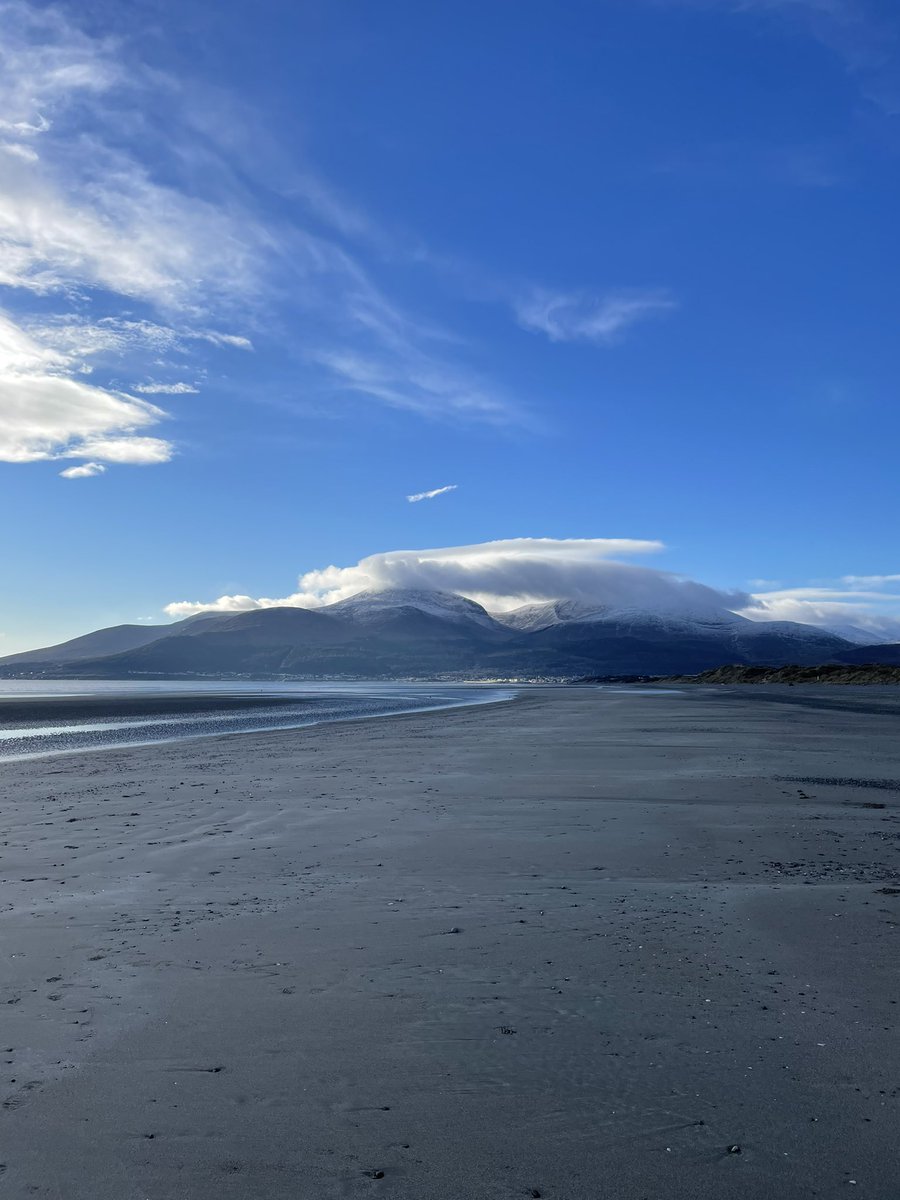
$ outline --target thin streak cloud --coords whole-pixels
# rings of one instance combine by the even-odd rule
[[[426,500],[430,500],[447,493],[457,490],[458,485],[453,484],[440,487],[427,491],[407,495],[406,499],[410,503],[417,503]]]

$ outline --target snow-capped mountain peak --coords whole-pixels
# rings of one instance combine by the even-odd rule
[[[591,605],[575,600],[554,600],[525,605],[510,611],[491,614],[496,621],[520,632],[532,632],[567,622],[578,621],[602,620],[609,610],[606,606]]]
[[[624,608],[568,599],[527,605],[509,612],[494,614],[496,620],[520,632],[532,632],[558,625],[578,622],[587,624],[606,623],[621,625],[660,626],[680,631],[696,628],[720,630],[745,627],[747,620],[726,610],[708,613],[670,612],[656,612],[632,607]]]
[[[380,590],[367,590],[325,607],[322,611],[363,622],[369,617],[374,618],[390,610],[410,608],[447,620],[464,621],[473,621],[486,627],[495,627],[495,621],[482,606],[467,598],[450,592],[412,589],[391,588]]]

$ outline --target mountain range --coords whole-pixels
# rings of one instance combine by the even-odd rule
[[[362,593],[320,608],[275,607],[235,613],[204,613],[167,625],[122,625],[96,631],[64,643],[0,659],[0,675],[8,677],[103,678],[113,679],[208,676],[402,678],[561,678],[604,675],[698,673],[728,664],[779,666],[788,664],[809,665],[828,662],[900,664],[900,644],[861,646],[827,630],[792,622],[754,622],[724,610],[701,614],[625,610],[567,600],[528,605],[507,613],[491,613],[471,599],[445,592],[394,589]]]

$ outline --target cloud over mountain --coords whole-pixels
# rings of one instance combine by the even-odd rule
[[[302,574],[296,593],[278,599],[231,595],[209,602],[176,602],[166,607],[170,615],[183,616],[202,611],[239,611],[283,605],[312,608],[343,599],[362,591],[392,588],[444,591],[464,595],[495,611],[507,611],[523,604],[566,598],[619,608],[637,608],[669,612],[712,613],[750,604],[751,598],[746,593],[720,591],[667,572],[622,562],[620,558],[657,553],[665,547],[657,541],[609,538],[562,539],[542,538],[513,538],[472,545],[420,550],[399,550],[372,555],[349,567],[331,566]]]
[[[758,621],[790,621],[811,624],[836,631],[854,640],[873,643],[900,641],[900,577],[887,575],[865,577],[880,585],[877,591],[858,586],[859,577],[847,576],[833,587],[811,586],[777,589],[755,593],[749,606],[741,611],[742,615]]]
[[[280,598],[225,595],[210,601],[176,601],[165,607],[170,616],[183,617],[202,612],[237,612],[276,607],[318,608],[362,592],[400,589],[449,592],[469,597],[493,612],[507,612],[524,605],[556,600],[573,600],[593,607],[699,617],[715,617],[735,613],[757,622],[797,622],[834,630],[859,641],[900,641],[900,577],[890,575],[865,577],[847,576],[832,587],[808,587],[752,592],[711,587],[678,574],[621,560],[663,552],[665,546],[659,541],[611,538],[554,539],[550,538],[514,538],[454,547],[392,551],[371,555],[348,567],[329,566],[302,574],[296,591]],[[869,581],[880,583],[879,591],[859,586]]]

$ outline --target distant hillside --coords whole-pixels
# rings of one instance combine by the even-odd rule
[[[164,625],[144,625],[124,624],[106,628],[79,636],[66,642],[39,649],[0,657],[0,677],[5,666],[12,663],[18,668],[31,667],[35,668],[50,667],[133,651],[164,637],[170,637],[187,628],[199,632],[204,623],[212,619],[210,614],[200,614],[178,622]]]
[[[59,665],[75,661],[134,650],[168,633],[173,626],[125,624],[104,629],[77,637],[67,642],[44,648],[7,656],[0,658],[0,667],[11,662],[21,667],[49,664]]]
[[[836,660],[842,663],[865,665],[872,664],[896,666],[900,667],[900,643],[890,643],[871,646],[856,646],[835,656]]]
[[[166,626],[120,626],[88,634],[67,643],[0,659],[0,676],[8,678],[318,678],[569,679],[588,676],[672,676],[708,672],[725,666],[778,668],[794,664],[816,668],[822,662],[900,664],[900,646],[860,647],[826,630],[797,623],[757,623],[725,610],[690,614],[592,607],[568,602],[529,606],[512,614],[493,615],[473,601],[451,593],[396,589],[365,593],[319,608],[275,607],[235,613],[206,613]]]

